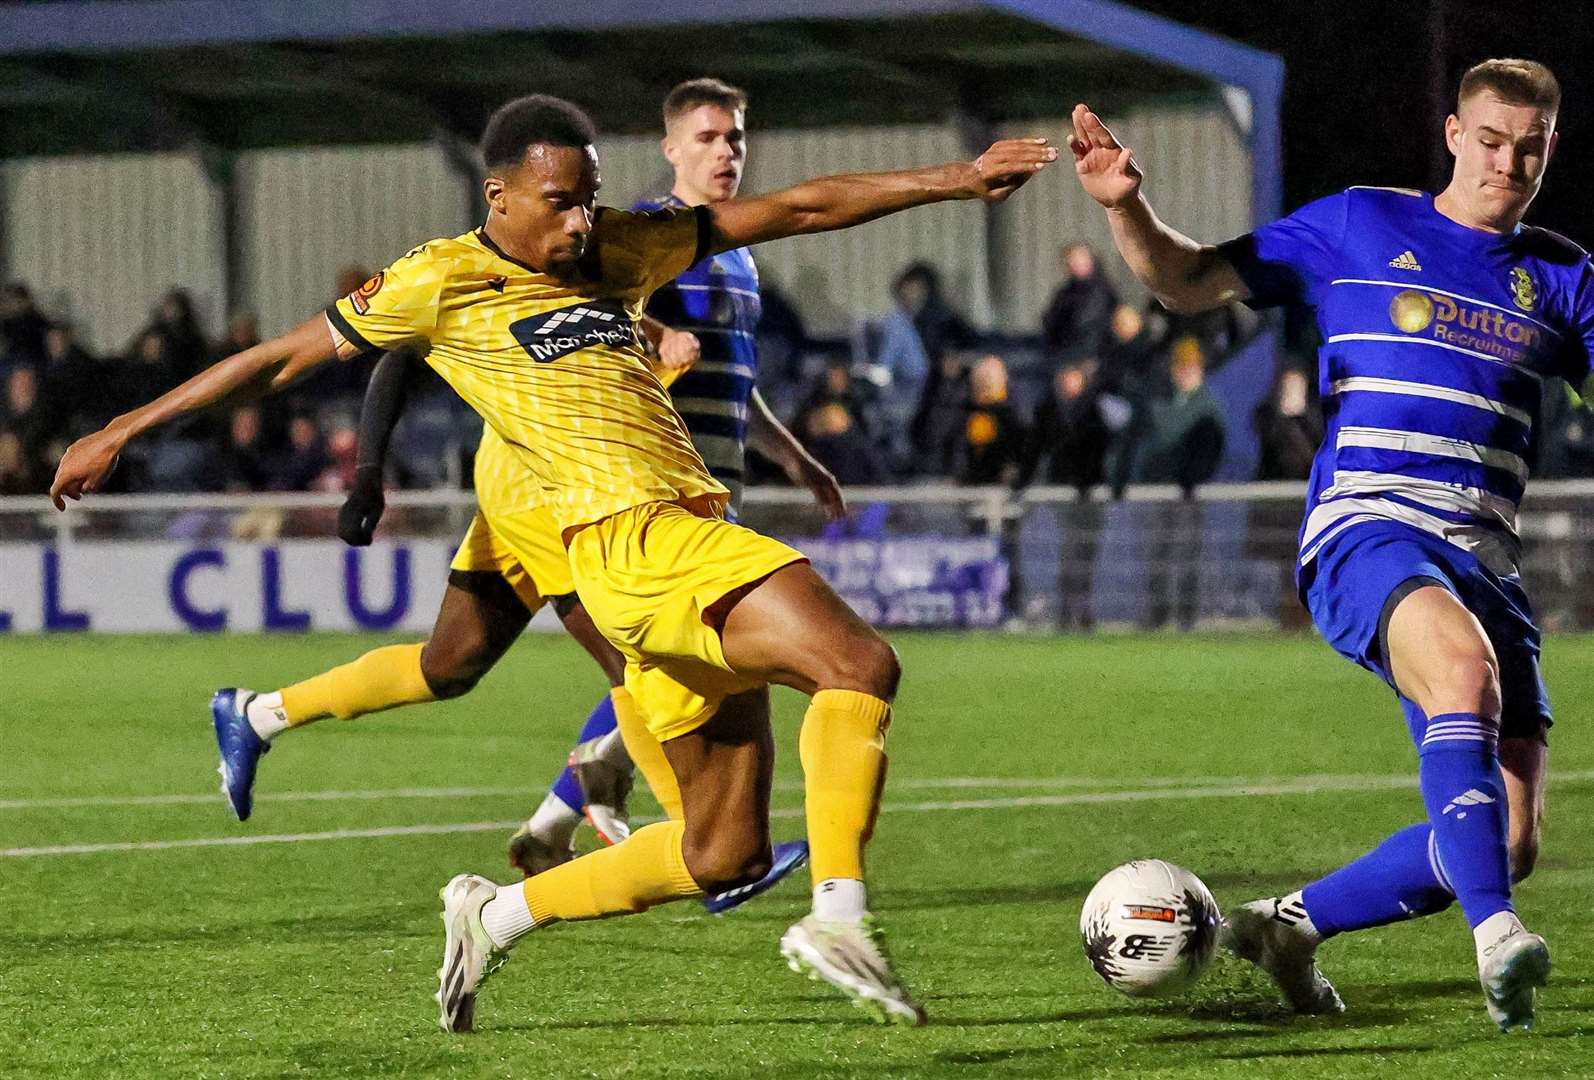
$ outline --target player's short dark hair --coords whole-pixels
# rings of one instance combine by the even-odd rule
[[[566,100],[548,95],[529,95],[505,103],[493,113],[481,138],[480,149],[485,165],[491,170],[508,169],[520,163],[529,147],[540,143],[554,146],[580,148],[596,143],[596,133],[593,123],[584,111]]]
[[[1552,115],[1557,113],[1561,99],[1561,88],[1556,78],[1546,65],[1526,59],[1503,58],[1486,60],[1468,69],[1461,79],[1456,106],[1478,93],[1487,91],[1509,104],[1537,107]]]
[[[703,77],[685,81],[675,86],[666,97],[663,104],[663,118],[666,125],[681,116],[704,105],[716,106],[730,112],[745,111],[748,103],[748,96],[745,91],[716,78]]]

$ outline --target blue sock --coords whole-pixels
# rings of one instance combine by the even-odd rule
[[[1500,911],[1512,911],[1508,847],[1508,811],[1503,780],[1497,754],[1497,721],[1477,714],[1455,713],[1432,716],[1427,725],[1419,748],[1419,779],[1441,865],[1472,928]]]
[[[1376,848],[1347,865],[1304,888],[1301,899],[1313,924],[1324,937],[1435,913],[1448,907],[1453,901],[1432,848],[1433,828],[1425,822],[1410,826],[1390,836]]]
[[[606,735],[616,729],[617,722],[611,697],[606,694],[589,714],[577,740],[578,745]],[[583,793],[572,769],[566,766],[551,786],[550,792],[579,814],[584,808]]]

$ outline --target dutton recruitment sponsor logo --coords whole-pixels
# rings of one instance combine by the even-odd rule
[[[1439,293],[1416,289],[1405,289],[1396,294],[1390,303],[1389,316],[1396,328],[1408,335],[1422,335],[1460,348],[1484,353],[1512,363],[1524,361],[1529,353],[1544,345],[1544,330],[1540,327],[1512,317],[1506,312]]]
[[[510,331],[535,362],[545,363],[581,349],[602,346],[617,348],[635,345],[637,340],[634,325],[622,302],[614,298],[600,301],[587,301],[524,318],[510,325]]]

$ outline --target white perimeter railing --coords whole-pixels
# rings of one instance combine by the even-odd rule
[[[997,537],[1012,571],[1007,603],[1010,622],[1036,627],[1115,623],[1146,626],[1299,625],[1300,615],[1289,580],[1305,485],[1283,482],[1206,485],[1187,501],[1174,486],[1136,486],[1115,502],[1100,495],[1082,504],[1072,488],[1034,487],[1025,491],[934,485],[849,489],[855,522],[867,522],[867,536],[938,538]],[[21,551],[17,544],[68,549],[76,542],[148,543],[293,540],[333,537],[342,494],[339,493],[94,495],[58,514],[44,497],[0,497],[0,553]],[[1548,629],[1594,627],[1594,479],[1538,482],[1532,486],[1518,520],[1524,546],[1523,578]],[[470,490],[390,491],[380,540],[454,542],[462,533],[476,503]],[[819,535],[823,522],[804,490],[757,486],[748,491],[741,519],[753,528],[797,541]],[[1,555],[0,594],[7,576],[33,577],[39,570]]]

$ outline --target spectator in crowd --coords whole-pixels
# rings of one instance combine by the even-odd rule
[[[1120,497],[1131,477],[1135,448],[1146,426],[1149,402],[1166,391],[1165,349],[1167,318],[1159,305],[1152,301],[1144,312],[1127,303],[1118,305],[1111,318],[1098,376],[1102,397],[1102,410],[1114,434],[1115,445],[1108,459],[1108,478],[1114,497]]]
[[[994,354],[982,357],[969,368],[968,390],[961,427],[953,437],[950,455],[957,484],[1013,486],[1018,477],[1025,438],[1023,426],[1009,400],[1008,370],[1002,358]],[[1023,590],[1018,552],[1022,514],[1014,507],[1002,517],[999,536],[1001,550],[1009,565],[1009,587],[1004,603],[1010,618],[1022,610]],[[987,514],[970,513],[968,521],[972,534],[986,535],[992,524]]]
[[[44,341],[49,322],[37,306],[28,287],[20,282],[9,282],[0,287],[0,361],[8,365],[20,363],[36,363],[44,357]]]
[[[1110,324],[1119,305],[1116,292],[1102,270],[1094,252],[1087,244],[1075,243],[1065,247],[1062,252],[1065,275],[1064,281],[1053,294],[1042,318],[1043,348],[1054,365],[1075,358],[1099,356],[1106,340]]]
[[[1168,365],[1171,393],[1148,404],[1146,432],[1135,449],[1132,478],[1139,483],[1178,485],[1181,498],[1152,505],[1148,551],[1148,586],[1151,600],[1147,628],[1164,627],[1172,612],[1180,629],[1192,629],[1198,613],[1198,576],[1201,535],[1201,507],[1194,499],[1194,487],[1210,480],[1220,465],[1225,438],[1220,404],[1204,384],[1205,359],[1200,342],[1192,336],[1183,336],[1171,343]]]
[[[44,347],[44,359],[41,375],[44,396],[54,405],[62,422],[61,436],[72,437],[92,429],[110,418],[114,405],[101,364],[78,344],[73,328],[63,323],[54,323],[47,328]]]
[[[229,320],[223,336],[211,349],[212,362],[217,362],[229,356],[260,344],[262,340],[257,318],[252,312],[241,311],[233,314]]]
[[[1320,407],[1312,400],[1310,380],[1305,370],[1293,364],[1281,367],[1269,396],[1256,407],[1252,421],[1259,440],[1258,480],[1304,480],[1309,476],[1315,452],[1325,432]],[[1300,514],[1300,496],[1285,498],[1266,498],[1253,502],[1248,509],[1246,552],[1249,556],[1277,567],[1279,620],[1284,628],[1299,629],[1309,625],[1308,614],[1296,600],[1294,572]]]
[[[807,450],[845,486],[883,484],[889,480],[876,449],[860,429],[856,417],[841,400],[821,400],[804,413],[799,425],[802,441]]]
[[[791,389],[801,385],[804,379],[803,358],[810,346],[810,338],[800,315],[784,291],[771,282],[765,281],[760,286],[761,306],[757,329],[760,389],[768,399],[789,404],[792,397]]]
[[[871,441],[872,432],[867,418],[868,402],[864,391],[853,377],[846,359],[836,355],[828,360],[820,378],[800,405],[797,415],[799,425],[810,414],[831,404],[837,404],[845,410],[851,419],[850,425],[866,442]]]
[[[36,479],[45,474],[45,469],[53,465],[53,445],[61,441],[56,416],[39,394],[39,378],[34,366],[20,365],[13,368],[6,378],[4,400],[0,404],[0,428],[13,433],[18,440],[24,473]]]
[[[1541,390],[1538,455],[1534,468],[1535,478],[1594,478],[1594,403],[1574,392],[1572,388],[1556,380],[1544,380]]]
[[[286,491],[308,491],[314,488],[317,481],[333,464],[320,428],[313,416],[302,413],[293,416],[288,425],[288,443],[282,454],[271,463],[272,489]]]
[[[974,331],[945,297],[939,272],[929,263],[919,262],[906,268],[893,285],[892,293],[896,304],[910,320],[927,365],[922,389],[911,427],[912,442],[916,453],[923,460],[937,453],[942,446],[944,433],[931,419],[933,412],[951,402],[956,407],[962,404],[961,386],[951,394],[943,384],[950,374],[960,382],[964,367],[957,354],[974,346],[977,340]]]
[[[140,335],[158,334],[164,339],[166,358],[176,374],[177,382],[187,378],[209,365],[211,349],[206,337],[199,327],[191,295],[185,289],[175,288],[170,290],[161,298],[152,315],[150,323]]]
[[[1098,381],[1099,364],[1094,358],[1069,361],[1055,374],[1051,390],[1036,406],[1018,478],[1018,487],[1029,486],[1045,461],[1045,483],[1075,488],[1076,500],[1059,506],[1060,554],[1058,629],[1089,631],[1095,626],[1090,602],[1094,568],[1102,525],[1102,503],[1092,500],[1091,491],[1105,479],[1105,462],[1112,435],[1102,410],[1102,396]]]
[[[1320,410],[1311,402],[1309,377],[1301,368],[1290,366],[1280,370],[1269,396],[1257,406],[1252,418],[1260,448],[1257,480],[1305,479],[1309,476],[1315,452],[1323,437],[1324,429]]]
[[[121,366],[116,379],[116,411],[174,387],[182,378],[172,357],[167,337],[158,330],[148,329],[135,338],[131,350]]]
[[[924,399],[930,364],[917,330],[900,299],[879,326],[873,368],[878,374],[882,420],[893,459],[907,473],[915,451],[913,439],[914,424]]]
[[[256,405],[250,404],[235,409],[229,417],[227,442],[216,457],[212,485],[215,489],[230,492],[266,491],[271,487],[270,457],[263,433],[261,409]]]
[[[911,429],[913,454],[905,464],[905,475],[922,474],[937,477],[953,476],[955,452],[960,438],[968,400],[968,371],[963,352],[952,351],[944,354],[937,364],[937,378],[928,381]]]
[[[25,453],[21,439],[17,433],[0,426],[0,496],[42,494],[46,489],[45,479]]]
[[[1024,442],[1024,429],[1008,399],[1008,371],[1002,358],[994,354],[982,357],[970,368],[969,391],[962,428],[953,448],[956,481],[964,485],[1012,485],[1017,478]]]

